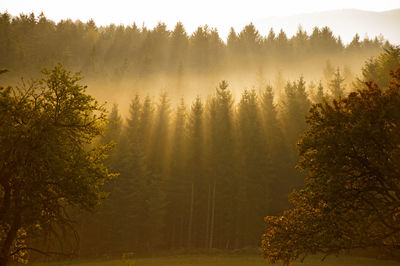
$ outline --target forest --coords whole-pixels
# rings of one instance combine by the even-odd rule
[[[167,91],[173,100],[183,96],[191,101],[198,96],[207,97],[221,80],[228,80],[237,101],[243,88],[263,87],[268,81],[278,93],[283,90],[288,80],[294,80],[303,74],[306,81],[313,81],[312,86],[317,87],[320,80],[326,84],[330,81],[335,70],[339,67],[348,87],[359,72],[365,60],[380,53],[382,48],[391,45],[381,36],[369,38],[356,35],[350,43],[344,44],[339,36],[334,36],[329,27],[319,28],[315,27],[309,34],[300,26],[296,34],[289,38],[283,30],[276,32],[271,28],[267,36],[261,36],[253,24],[248,24],[238,33],[232,28],[226,40],[222,40],[217,30],[206,25],[200,26],[191,34],[187,33],[183,24],[178,22],[171,31],[162,21],[152,29],[134,24],[128,26],[120,25],[96,26],[94,19],[87,22],[63,20],[56,23],[46,18],[44,14],[37,16],[32,13],[14,17],[7,13],[2,13],[0,17],[0,47],[0,65],[10,70],[7,79],[18,83],[21,76],[34,78],[43,67],[49,68],[60,62],[70,71],[81,71],[90,92],[100,100],[119,104],[123,115],[128,114],[129,102],[125,99],[134,97],[137,92],[156,96],[162,91]]]
[[[94,233],[101,230],[105,248],[118,239],[119,253],[135,246],[134,250],[172,248],[210,248],[231,249],[256,248],[260,241],[260,236],[265,228],[264,220],[259,217],[279,214],[289,206],[287,196],[292,190],[303,188],[305,175],[294,169],[299,158],[295,144],[307,127],[305,118],[313,104],[345,96],[344,79],[338,70],[325,91],[321,84],[313,98],[308,94],[305,81],[302,77],[286,84],[279,102],[275,104],[273,89],[268,87],[243,91],[237,103],[233,100],[228,82],[222,81],[207,99],[197,98],[190,104],[181,99],[179,104],[173,106],[165,92],[155,99],[138,95],[132,99],[128,116],[124,122],[115,104],[111,110],[108,127],[102,140],[106,143],[113,141],[117,144],[106,163],[112,170],[120,173],[119,177],[109,185],[110,196],[98,218],[89,217],[83,234],[93,232],[87,239],[94,241],[87,245],[93,247],[101,242]],[[368,63],[363,70],[364,77],[360,77],[358,86],[372,75],[385,71],[399,63],[399,48],[392,48],[372,61],[378,69],[371,72]],[[388,86],[390,78],[388,76],[380,82],[382,87]]]
[[[276,34],[272,28],[267,36],[261,36],[252,23],[237,33],[232,27],[226,42],[219,37],[217,29],[204,25],[189,35],[181,22],[172,31],[162,22],[152,29],[134,24],[129,26],[120,25],[96,26],[94,19],[87,22],[64,20],[56,23],[43,15],[23,14],[14,17],[6,12],[0,14],[0,96],[0,145],[1,208],[0,217],[0,265],[7,265],[8,259],[26,263],[30,251],[58,256],[104,257],[124,254],[149,255],[176,250],[205,252],[224,250],[241,252],[263,250],[263,256],[271,262],[289,263],[303,254],[336,253],[341,249],[351,249],[347,243],[320,248],[310,247],[297,239],[297,225],[305,221],[295,212],[303,208],[313,213],[323,197],[317,199],[317,189],[306,194],[316,175],[324,177],[315,151],[325,147],[319,142],[325,134],[337,135],[326,130],[331,125],[339,131],[335,124],[342,116],[328,110],[344,110],[343,114],[359,115],[363,109],[351,101],[359,98],[381,101],[375,90],[387,91],[393,108],[384,113],[380,119],[389,119],[387,114],[392,112],[390,132],[398,132],[397,120],[400,79],[400,47],[389,43],[383,36],[363,39],[357,34],[347,45],[327,27],[315,28],[310,35],[299,26],[298,33],[289,38],[282,29]],[[395,232],[390,234],[391,244],[385,239],[380,247],[387,247],[391,251],[398,249],[400,228],[393,221],[387,226]],[[398,171],[398,137],[394,136],[393,142],[381,151],[394,154],[393,172]],[[398,190],[388,192],[390,206],[400,211]],[[304,250],[287,244],[296,241],[304,244]],[[302,196],[310,198],[309,209],[303,206]],[[334,158],[337,150],[333,149],[323,156]],[[364,155],[367,163],[376,158],[371,155]],[[377,129],[373,132],[389,130],[387,125]],[[325,121],[327,126],[321,129],[316,125]],[[317,140],[310,136],[316,132],[320,134]],[[333,165],[341,165],[339,156]],[[367,100],[362,106],[372,108]],[[356,168],[355,175],[365,172]],[[301,233],[309,228],[299,226]],[[374,112],[361,117],[368,119]],[[289,221],[300,221],[295,226]],[[334,145],[327,140],[326,147]],[[293,231],[286,232],[288,224]]]

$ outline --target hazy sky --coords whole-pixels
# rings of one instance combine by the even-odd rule
[[[93,1],[89,0],[70,0],[66,1],[56,0],[0,0],[0,12],[7,11],[13,15],[33,12],[37,14],[43,11],[47,18],[57,21],[63,19],[70,18],[74,20],[79,19],[85,22],[93,17],[97,25],[106,25],[111,23],[128,25],[136,22],[139,26],[143,24],[151,29],[160,21],[165,22],[171,30],[178,20],[183,22],[188,32],[192,32],[197,26],[207,24],[213,27],[217,27],[222,37],[226,37],[228,30],[232,25],[237,31],[250,22],[259,19],[274,16],[288,16],[293,14],[350,8],[373,11],[381,11],[400,8],[400,0],[336,0],[332,1],[316,0],[240,0],[198,0],[194,1],[184,0],[146,0],[138,1],[110,0],[106,1],[102,0]]]

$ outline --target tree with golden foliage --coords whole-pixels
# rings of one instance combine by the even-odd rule
[[[264,219],[268,226],[262,240],[263,255],[271,263],[281,261],[286,265],[299,258],[304,259],[307,255],[321,253],[326,255],[337,254],[342,250],[349,250],[357,248],[376,248],[388,253],[400,248],[400,66],[396,71],[392,71],[389,88],[383,90],[371,82],[366,83],[367,88],[350,93],[347,97],[313,105],[307,117],[308,128],[298,143],[300,159],[297,167],[307,173],[306,187],[289,195],[293,208],[284,212],[282,216],[269,216]]]

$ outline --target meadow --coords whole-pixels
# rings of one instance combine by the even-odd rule
[[[126,259],[93,260],[71,261],[37,263],[30,264],[34,266],[60,266],[64,265],[83,266],[98,266],[102,265],[107,266],[172,266],[195,266],[199,265],[220,266],[250,266],[273,265],[267,263],[262,257],[254,255],[180,255],[176,255],[174,256],[164,256],[148,258]],[[352,256],[327,257],[322,263],[321,256],[311,256],[302,263],[300,261],[293,263],[293,266],[315,266],[319,265],[326,266],[345,266],[349,265],[366,266],[392,266],[399,265],[399,262]],[[278,266],[283,264],[274,264]]]

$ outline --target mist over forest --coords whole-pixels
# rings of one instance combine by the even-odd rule
[[[162,21],[152,29],[135,25],[112,25],[97,27],[93,19],[87,22],[64,20],[56,23],[46,18],[44,14],[37,16],[31,13],[14,17],[4,12],[1,16],[1,39],[6,40],[0,44],[2,65],[12,71],[6,77],[16,82],[22,76],[35,77],[42,67],[49,67],[60,61],[68,70],[81,71],[89,87],[89,91],[99,99],[111,103],[118,103],[124,115],[128,112],[129,100],[137,93],[155,96],[162,91],[167,92],[172,99],[183,97],[193,100],[197,96],[207,97],[221,80],[228,80],[236,100],[244,88],[260,88],[267,84],[271,85],[278,95],[283,89],[286,82],[297,79],[301,74],[306,81],[315,85],[321,80],[326,87],[334,72],[339,67],[347,88],[351,88],[351,82],[360,71],[362,65],[369,57],[378,55],[389,43],[381,36],[363,38],[356,34],[350,43],[344,44],[339,36],[335,37],[328,27],[315,28],[309,33],[305,32],[300,25],[296,34],[290,39],[283,30],[276,32],[271,28],[267,36],[262,36],[253,24],[246,25],[240,32],[235,32],[232,28],[226,40],[222,40],[217,29],[206,26],[199,26],[190,36],[182,23],[178,23],[171,32]]]
[[[178,22],[172,31],[162,22],[152,29],[134,24],[97,26],[95,21],[49,20],[45,15],[25,14],[13,16],[6,12],[0,14],[0,84],[4,85],[0,91],[0,122],[5,126],[0,132],[0,142],[5,148],[0,154],[1,229],[0,266],[5,265],[11,260],[22,262],[39,255],[27,255],[30,250],[51,254],[72,254],[84,257],[146,256],[177,251],[205,253],[218,250],[257,253],[260,248],[267,261],[288,263],[303,255],[322,253],[332,254],[355,248],[386,248],[388,258],[399,258],[399,182],[394,173],[399,173],[398,130],[400,71],[400,47],[385,40],[385,36],[361,37],[357,34],[347,44],[328,27],[315,27],[308,33],[300,26],[291,38],[283,31],[270,30],[264,37],[251,22],[238,32],[232,28],[226,40],[220,37],[218,29],[203,25],[188,35],[183,24]],[[356,232],[351,231],[364,219],[369,220]],[[301,232],[316,237],[307,242]],[[348,201],[343,203],[336,198],[341,193]],[[327,245],[321,244],[316,236],[321,236]],[[369,201],[378,203],[371,211]],[[345,222],[335,221],[336,217],[345,217]],[[388,135],[375,138],[377,132]],[[358,180],[352,183],[344,176]],[[369,195],[359,200],[364,191]],[[365,232],[377,233],[366,237]],[[328,216],[318,216],[326,211]],[[320,149],[329,153],[319,154]]]

